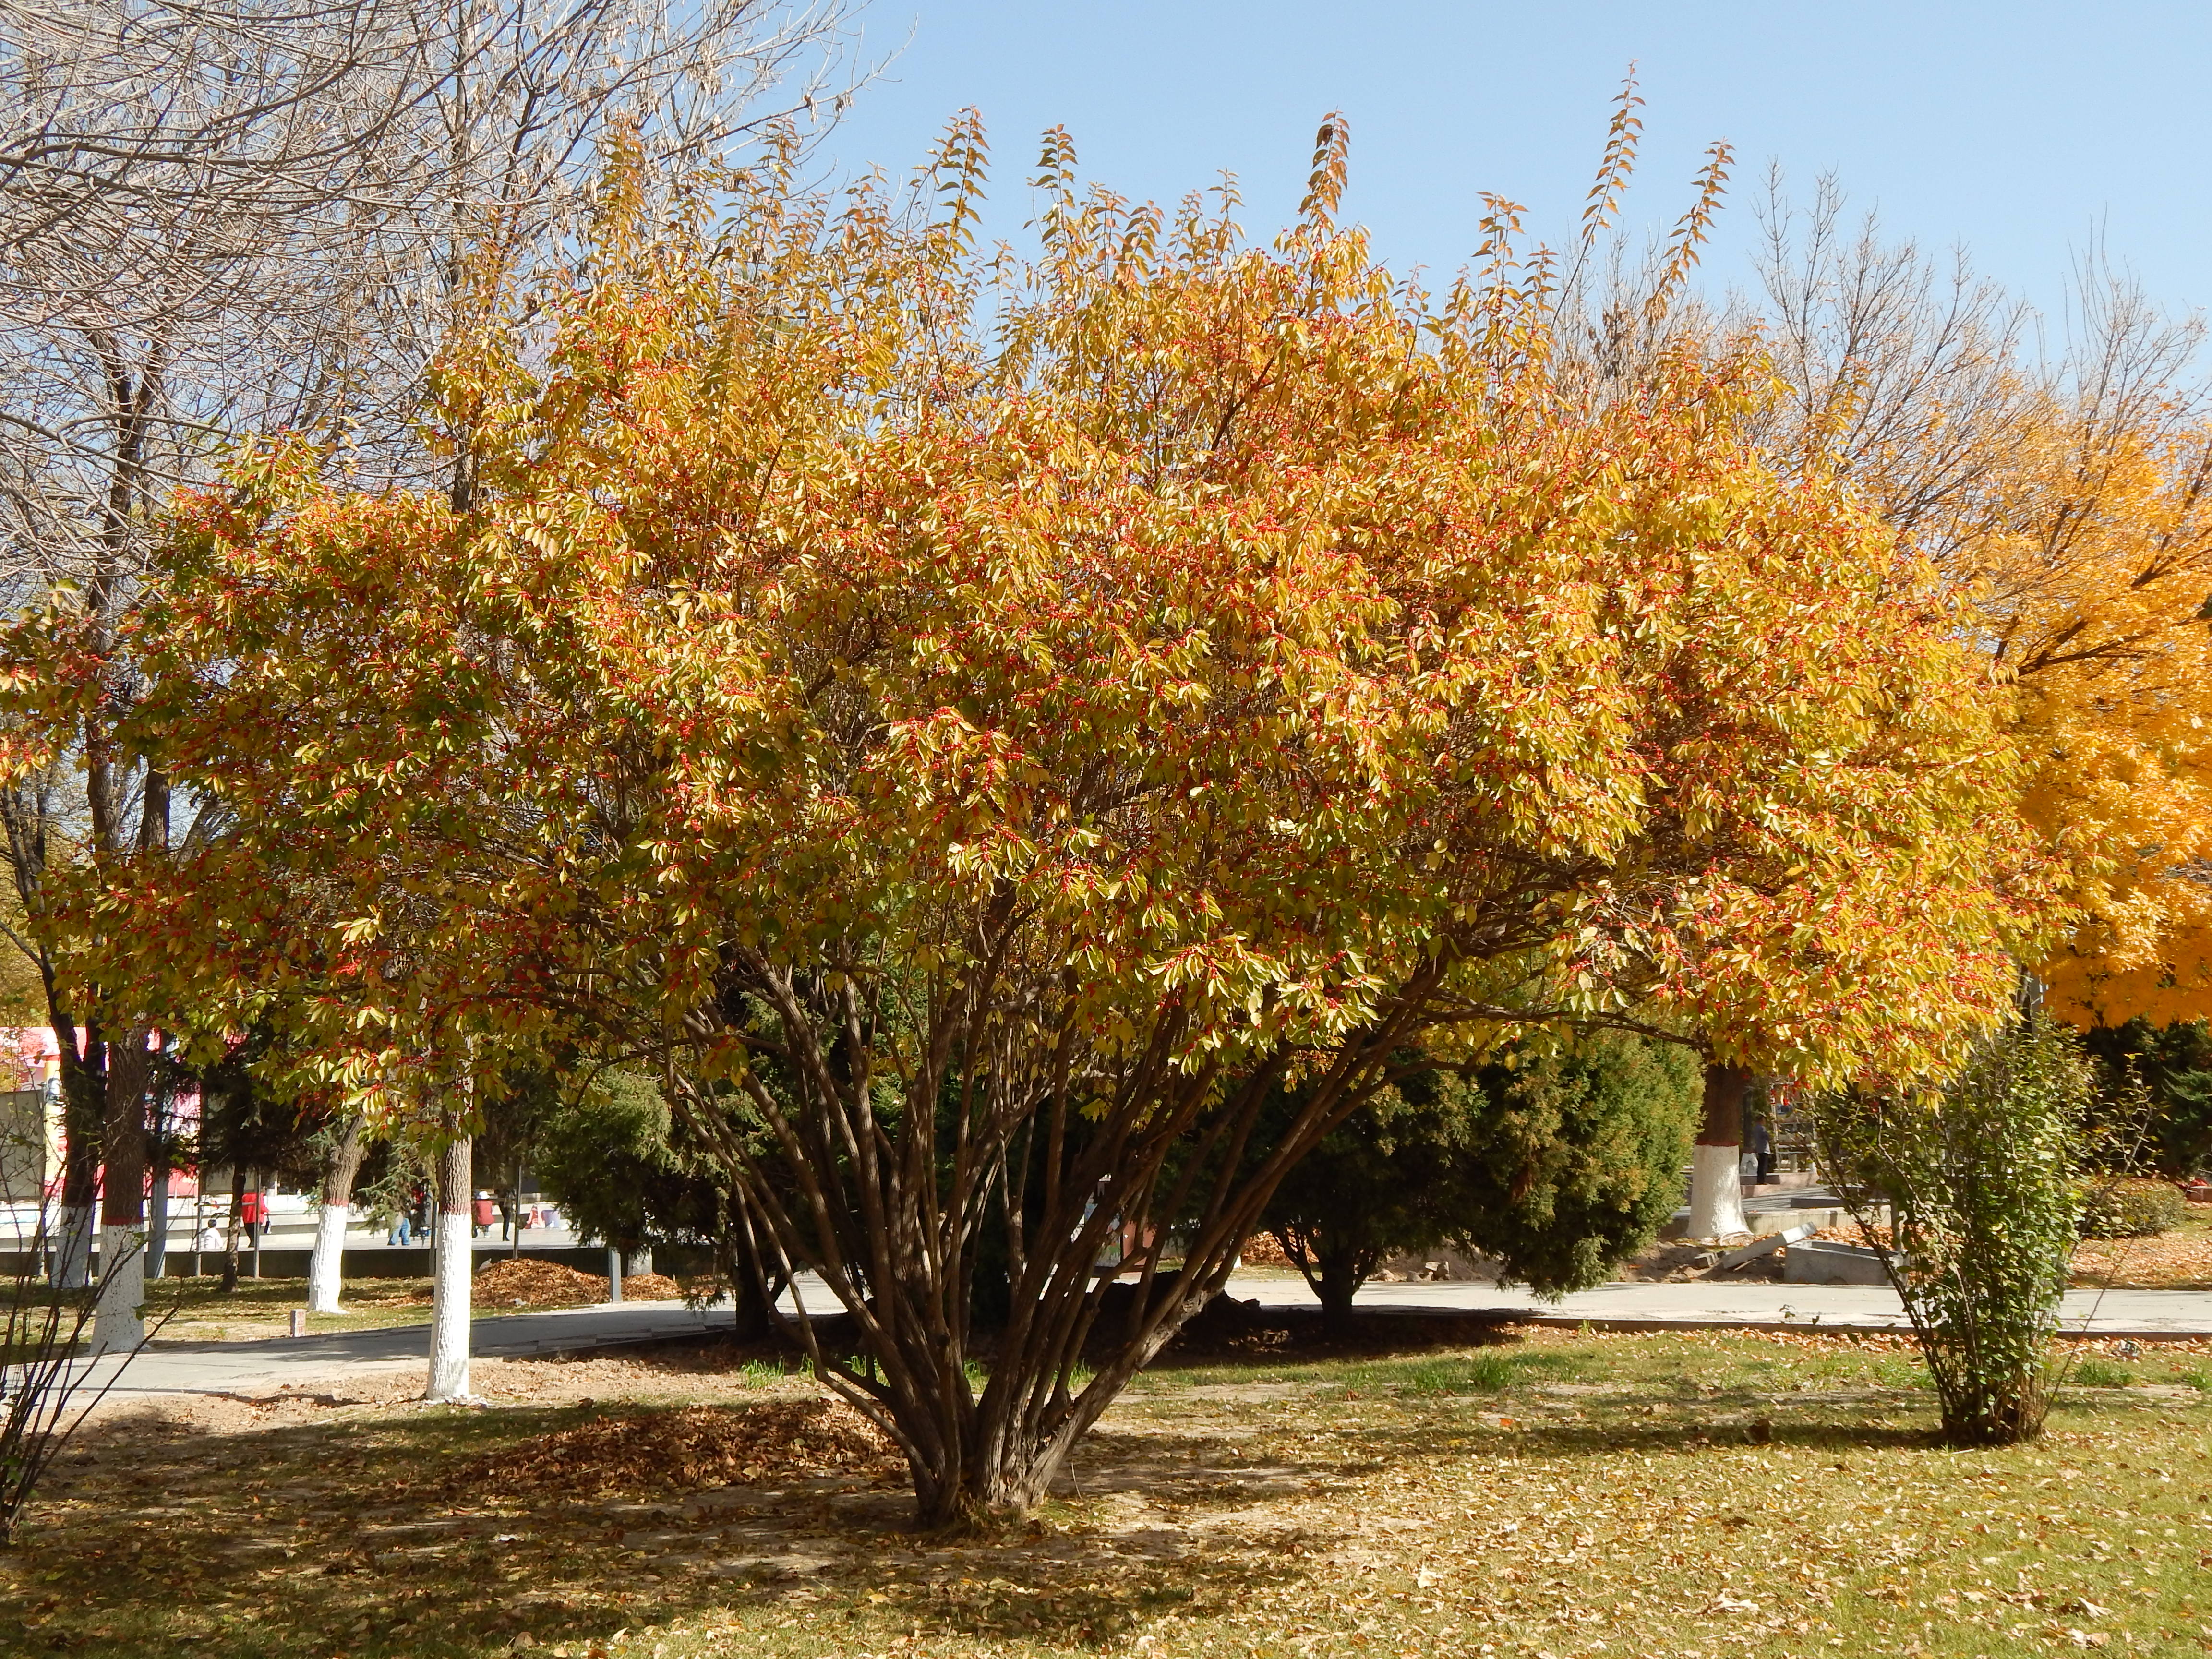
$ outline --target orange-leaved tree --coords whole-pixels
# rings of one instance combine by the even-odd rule
[[[2199,331],[2161,318],[2134,290],[2088,272],[2073,347],[2055,362],[2029,350],[2032,316],[1996,289],[1936,268],[1909,244],[1885,244],[1870,223],[1855,237],[1840,233],[1839,201],[1829,190],[1794,228],[1780,219],[1767,274],[1771,338],[1790,396],[1774,405],[1790,448],[1838,471],[1923,556],[1962,606],[1966,634],[1989,658],[2021,757],[2020,809],[2049,854],[2054,927],[2026,963],[2047,981],[2051,1012],[2078,1024],[2197,1018],[2212,1012],[2212,421],[2188,375]]]
[[[771,167],[719,181],[726,210],[654,216],[634,161],[613,167],[593,238],[561,289],[453,344],[439,380],[441,429],[471,454],[469,497],[338,494],[277,444],[242,462],[229,491],[187,500],[132,640],[149,688],[132,739],[225,812],[225,833],[115,873],[83,913],[146,976],[186,971],[204,994],[270,989],[357,1097],[433,1050],[484,1079],[507,1049],[555,1042],[655,1066],[675,1109],[731,1163],[751,1224],[817,1274],[854,1323],[865,1364],[814,1351],[823,1376],[898,1438],[929,1522],[1027,1506],[1121,1387],[1220,1285],[1281,1175],[1425,1041],[1476,1046],[1532,1023],[1582,1020],[1758,1034],[1808,1073],[1915,1066],[1948,1048],[2005,988],[2013,781],[1976,657],[1881,527],[1829,483],[1778,476],[1749,436],[1768,379],[1756,355],[1673,360],[1633,398],[1591,398],[1554,372],[1547,270],[1516,263],[1499,216],[1480,266],[1440,300],[1394,281],[1339,221],[1344,126],[1328,125],[1299,221],[1263,248],[1194,201],[1170,216],[1077,185],[1066,139],[1048,140],[1036,258],[970,249],[983,140],[960,123],[911,210],[866,189],[833,211]],[[975,1275],[988,1254],[1011,1282],[987,1382],[973,1381]],[[1262,1149],[1250,1144],[1269,1094],[1295,1079],[1305,1105]]]

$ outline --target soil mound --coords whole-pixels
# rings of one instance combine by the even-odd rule
[[[769,1401],[736,1408],[695,1406],[672,1411],[605,1417],[519,1443],[471,1462],[449,1484],[459,1490],[595,1496],[629,1492],[685,1491],[733,1485],[759,1485],[833,1474],[902,1475],[906,1462],[887,1436],[843,1401],[817,1400]]]

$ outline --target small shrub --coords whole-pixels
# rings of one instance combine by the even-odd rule
[[[1486,1352],[1418,1367],[1407,1379],[1407,1392],[1452,1394],[1496,1393],[1508,1387],[1516,1380],[1516,1368],[1505,1355]]]
[[[1878,1248],[1904,1303],[1938,1395],[1945,1435],[1954,1444],[2002,1444],[2033,1438],[2041,1432],[2056,1370],[2051,1342],[2078,1234],[2094,1075],[2073,1036],[2038,1014],[2019,1019],[1980,1042],[1959,1073],[1941,1087],[1832,1095],[1817,1108],[1826,1168]],[[1886,1233],[1871,1226],[1877,1194],[1890,1202],[1893,1224]]]
[[[79,1363],[80,1352],[92,1328],[100,1292],[97,1282],[76,1290],[48,1287],[41,1266],[51,1249],[43,1216],[9,1285],[0,1316],[0,1550],[17,1543],[21,1521],[46,1472],[94,1407],[98,1406],[175,1310],[175,1302],[147,1325],[137,1343],[100,1382],[94,1367]]]
[[[2092,1188],[2085,1203],[2080,1224],[2081,1235],[2088,1238],[2113,1239],[2154,1237],[2179,1224],[2186,1214],[2187,1202],[2177,1190],[2161,1184],[2127,1183]]]
[[[2125,1389],[2135,1382],[2135,1373],[2124,1364],[2118,1364],[2099,1354],[2083,1354],[2080,1364],[2075,1364],[2075,1381],[2086,1389]]]
[[[2073,1380],[2080,1386],[2099,1388],[2130,1386],[2134,1381],[2134,1374],[2127,1368],[2096,1355],[2083,1357],[2075,1369]]]

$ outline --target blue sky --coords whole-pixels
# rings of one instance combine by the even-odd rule
[[[1243,184],[1247,228],[1269,232],[1295,209],[1320,116],[1340,106],[1352,123],[1354,167],[1347,213],[1369,225],[1386,260],[1448,274],[1474,246],[1480,191],[1496,191],[1530,207],[1532,226],[1559,240],[1579,210],[1620,76],[1635,59],[1647,105],[1644,159],[1628,210],[1632,223],[1664,226],[1681,210],[1704,145],[1724,137],[1737,149],[1737,189],[1709,264],[1723,283],[1740,277],[1753,196],[1771,159],[1807,193],[1820,173],[1834,172],[1856,206],[1878,208],[1889,229],[1941,247],[1962,243],[1983,270],[2056,309],[2075,260],[2097,240],[2166,305],[2212,306],[2212,5],[1826,3],[1489,3],[1489,0],[1316,4],[1301,0],[875,0],[865,15],[867,52],[900,53],[827,143],[837,165],[907,173],[952,112],[972,103],[985,112],[996,159],[993,232],[1014,234],[1030,210],[1022,179],[1047,125],[1070,128],[1088,173],[1132,196],[1172,199],[1230,168]]]

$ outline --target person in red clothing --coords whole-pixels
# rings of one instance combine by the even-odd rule
[[[267,1206],[263,1196],[258,1190],[249,1190],[241,1194],[240,1217],[247,1243],[251,1247],[258,1241],[258,1230],[267,1220]]]
[[[482,1236],[488,1231],[497,1218],[497,1206],[489,1193],[479,1191],[475,1194],[472,1209],[473,1236]]]

